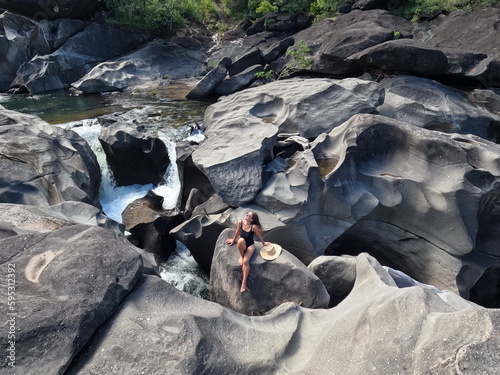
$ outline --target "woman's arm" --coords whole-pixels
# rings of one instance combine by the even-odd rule
[[[238,221],[237,224],[237,226],[233,239],[226,239],[226,243],[230,245],[233,245],[239,237],[240,235],[241,221]]]
[[[253,225],[252,229],[255,234],[261,243],[263,243],[264,246],[270,245],[270,243],[269,242],[265,242],[263,238],[262,234],[258,226],[257,225]]]

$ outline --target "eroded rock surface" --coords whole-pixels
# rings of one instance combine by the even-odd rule
[[[10,305],[11,310],[7,310],[7,289],[3,287],[0,292],[2,299],[2,310],[17,314],[11,317],[15,322],[16,371],[24,373],[41,373],[62,374],[73,358],[84,346],[97,328],[116,311],[121,301],[136,283],[140,276],[142,263],[139,256],[123,236],[118,236],[114,230],[92,226],[72,225],[46,233],[11,236],[0,240],[0,254],[2,273],[15,275],[15,305]],[[8,340],[1,343],[3,352],[7,351]],[[1,362],[2,369],[6,369],[6,361]],[[5,322],[1,325],[6,329],[9,325]]]
[[[2,124],[0,128],[0,168],[1,172],[0,183],[0,202],[7,203],[28,204],[42,206],[47,206],[67,201],[79,201],[99,206],[98,197],[99,186],[101,179],[100,169],[96,157],[87,142],[75,132],[47,124],[36,116],[24,115],[0,108],[0,117]]]
[[[436,372],[451,373],[458,368],[467,369],[476,373],[495,373],[499,359],[497,348],[500,344],[500,310],[481,308],[453,294],[420,287],[398,288],[389,274],[372,258],[365,255],[358,256],[356,264],[356,280],[353,290],[341,304],[331,309],[305,309],[292,302],[286,302],[267,315],[251,317],[240,314],[212,302],[200,300],[177,290],[157,278],[149,278],[127,298],[122,308],[97,334],[87,348],[68,370],[69,374],[90,373],[109,366],[110,360],[114,364],[113,373],[124,373],[132,368],[149,373],[163,372],[167,363],[171,374],[194,374],[200,372],[243,374],[313,374],[355,375],[372,372],[391,373],[399,370],[421,374]],[[156,343],[147,347],[148,355],[138,354],[132,342]],[[333,341],[337,350],[332,350]]]

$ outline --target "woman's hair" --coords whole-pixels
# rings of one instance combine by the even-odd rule
[[[257,225],[257,227],[261,230],[259,231],[263,231],[263,229],[258,216],[254,211],[250,211],[252,214],[252,224]]]

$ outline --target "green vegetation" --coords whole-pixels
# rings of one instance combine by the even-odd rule
[[[289,76],[294,73],[302,70],[306,69],[312,65],[312,59],[308,56],[310,56],[311,50],[307,44],[302,40],[295,45],[295,47],[293,50],[289,49],[287,50],[286,55],[291,56],[290,61],[286,64],[284,68],[280,73],[277,79]]]
[[[256,13],[260,15],[266,14],[273,13],[278,11],[278,7],[274,5],[273,5],[268,1],[262,1],[256,9]]]
[[[274,72],[273,70],[269,70],[267,71],[263,71],[255,73],[255,77],[259,79],[264,83],[268,83],[272,81],[274,78]]]
[[[224,31],[229,27],[220,18],[223,13],[237,22],[246,15],[259,16],[266,14],[278,12],[283,14],[310,15],[314,16],[318,19],[336,15],[344,0],[99,0],[104,2],[113,15],[113,20],[118,23],[145,30],[173,30],[184,25],[185,20],[196,20],[215,30]],[[390,12],[417,21],[424,17],[441,11],[446,13],[458,9],[470,10],[478,6],[490,6],[498,2],[498,0],[395,0],[390,2]]]
[[[215,24],[218,19],[218,9],[215,1],[211,0],[185,0],[181,1],[177,0],[100,0],[106,2],[106,7],[114,13],[113,20],[118,23],[145,30],[156,30],[161,29],[172,30],[182,26],[185,19],[192,19],[204,23],[206,26]]]
[[[289,60],[279,74],[276,79],[280,79],[291,75],[296,72],[306,69],[310,67],[312,63],[312,59],[310,57],[311,50],[307,44],[302,40],[295,45],[293,49],[288,49],[286,53],[287,56],[291,56]],[[255,77],[259,79],[264,83],[268,83],[274,80],[275,76],[275,72],[272,70],[268,70],[255,73]]]
[[[393,9],[389,9],[392,13],[410,18],[415,22],[419,20],[421,17],[441,11],[447,13],[459,9],[471,10],[475,7],[482,6],[490,6],[498,2],[498,0],[418,0],[400,1],[402,0],[395,2]]]

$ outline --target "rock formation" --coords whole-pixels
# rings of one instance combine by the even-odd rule
[[[277,259],[270,261],[264,260],[260,255],[261,243],[256,243],[256,249],[250,261],[251,270],[248,281],[248,291],[240,293],[239,288],[241,284],[241,267],[238,263],[239,253],[235,246],[230,246],[225,243],[226,239],[234,236],[234,229],[226,229],[220,235],[216,244],[211,268],[210,289],[211,300],[231,309],[249,315],[262,315],[272,309],[285,302],[292,302],[307,308],[327,308],[330,298],[326,288],[319,278],[294,256],[284,249]]]
[[[88,347],[74,362],[67,373],[72,374],[97,372],[112,365],[115,372],[127,372],[132,368],[151,373],[165,371],[165,365],[172,374],[194,374],[199,372],[243,374],[313,374],[354,375],[373,372],[381,373],[408,372],[417,374],[440,373],[452,373],[458,369],[474,373],[495,373],[499,360],[497,348],[500,344],[499,325],[499,310],[485,309],[464,300],[452,293],[417,286],[398,288],[389,273],[372,258],[364,254],[357,257],[355,287],[342,303],[332,309],[305,309],[292,302],[285,302],[267,315],[248,317],[214,303],[197,299],[173,288],[156,278],[149,278],[131,294],[120,310],[93,338]],[[149,342],[140,354],[131,343]]]
[[[44,206],[48,206],[67,201],[79,201],[99,206],[98,196],[101,177],[99,166],[96,158],[88,143],[75,132],[50,125],[35,116],[23,115],[13,111],[6,110],[0,107],[0,168],[2,172],[0,188],[0,202]]]
[[[0,370],[7,370],[13,360],[19,373],[79,374],[83,373],[260,374],[364,374],[497,373],[500,356],[499,229],[500,175],[500,119],[498,83],[498,6],[468,13],[461,11],[432,17],[418,25],[388,12],[395,4],[386,0],[364,0],[344,3],[341,16],[306,27],[308,19],[270,15],[253,23],[245,22],[230,35],[246,36],[241,43],[229,43],[207,60],[223,62],[204,79],[196,98],[219,93],[227,94],[207,109],[204,121],[205,141],[177,144],[178,164],[182,186],[179,215],[167,220],[156,197],[146,197],[129,206],[123,216],[125,227],[134,233],[127,242],[121,226],[101,214],[98,199],[100,175],[97,162],[88,144],[74,132],[46,124],[38,118],[0,109],[0,263],[8,284],[0,292],[0,308],[10,314],[1,327],[16,343],[1,341],[2,352],[12,354],[0,362]],[[89,91],[123,90],[133,83],[177,71],[178,61],[161,62],[143,55],[157,45],[167,57],[173,51],[185,53],[182,64],[198,69],[211,43],[179,33],[168,40],[158,40],[131,55],[124,55],[150,39],[149,35],[133,35],[103,22],[30,20],[3,12],[5,59],[0,82],[5,86],[16,69],[18,91],[40,92],[73,84],[100,62],[97,68],[76,86]],[[182,241],[202,268],[211,272],[211,302],[185,294],[158,277],[145,276],[167,257],[174,240]],[[266,241],[278,243],[286,250],[270,263],[254,255],[247,293],[239,293],[241,271],[236,250],[224,244],[238,222],[250,209],[260,215]],[[246,75],[246,87],[254,78],[245,69],[282,69],[291,59],[285,51],[303,40],[311,49],[312,62],[305,73],[321,77],[296,77],[238,91],[219,89]],[[125,116],[107,116],[107,144],[123,146],[140,132]],[[156,156],[137,167],[141,172],[152,166],[155,182],[166,167],[164,146]],[[136,160],[144,156],[143,138],[135,138]],[[130,156],[127,150],[116,158],[117,165]],[[114,43],[104,51],[97,39]],[[146,152],[156,144],[146,142]]]

